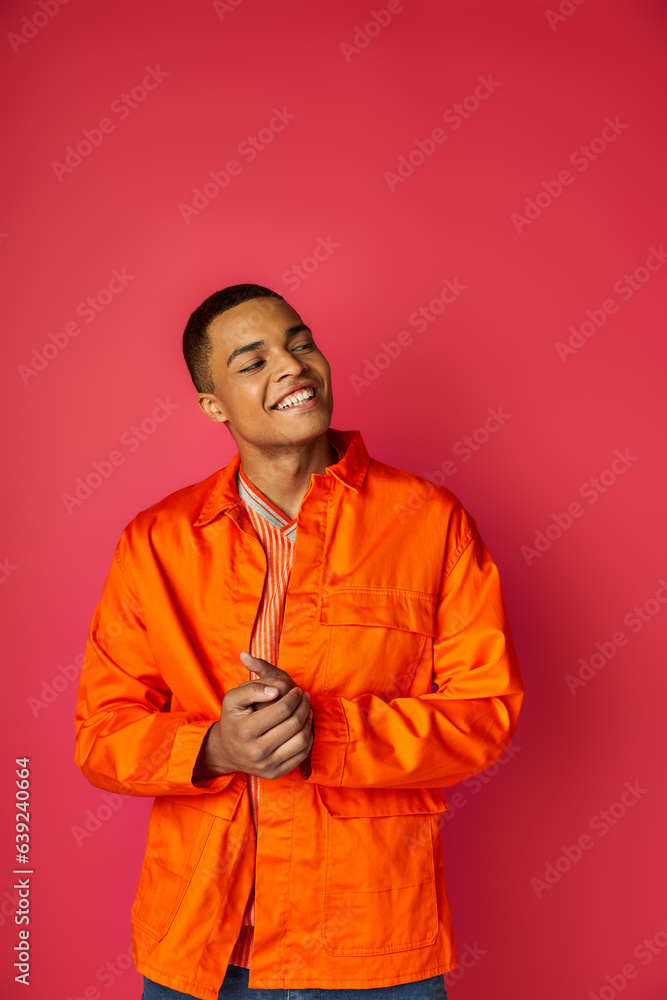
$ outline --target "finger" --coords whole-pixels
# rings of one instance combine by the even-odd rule
[[[284,696],[288,691],[297,686],[285,680],[272,678],[269,685],[279,689],[279,693],[271,699],[262,703],[256,703],[253,705],[255,712],[266,708],[275,701]]]
[[[281,698],[268,705],[263,706],[262,711],[254,711],[252,719],[247,720],[248,730],[252,737],[257,743],[260,751],[265,757],[301,729],[304,718],[308,713],[308,701],[304,699],[300,688],[294,686]]]
[[[285,695],[290,690],[297,686],[287,675],[272,675],[269,677],[258,680],[257,682],[278,690],[278,694],[268,701],[264,700],[261,704],[256,702],[254,706],[255,711],[265,708],[269,704]]]
[[[281,695],[280,684],[276,683],[267,684],[260,680],[253,680],[244,683],[229,691],[224,702],[236,712],[252,711],[256,703],[264,704],[278,699]]]
[[[312,731],[312,726],[310,718],[308,716],[306,721],[309,728],[307,745],[303,747],[300,733],[284,744],[276,751],[274,756],[269,759],[268,764],[269,768],[280,768],[280,776],[289,772],[308,756],[312,748],[314,739]]]

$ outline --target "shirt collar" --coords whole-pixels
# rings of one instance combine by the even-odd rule
[[[362,485],[370,462],[370,458],[359,430],[340,431],[330,427],[326,432],[327,439],[344,455],[338,462],[329,466],[326,473],[313,475],[331,475],[348,488],[358,493]],[[236,474],[240,464],[240,453],[237,451],[229,463],[209,478],[211,484],[204,495],[193,525],[198,526],[208,523],[220,513],[238,506],[240,502],[236,484]]]
[[[255,486],[246,478],[241,464],[237,471],[237,489],[240,499],[262,517],[275,527],[283,531],[290,531],[292,526],[296,523],[296,519],[291,519]]]

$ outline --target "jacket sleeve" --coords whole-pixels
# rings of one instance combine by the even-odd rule
[[[213,721],[199,712],[170,711],[170,692],[154,660],[141,606],[126,557],[126,531],[117,544],[101,598],[93,614],[83,659],[75,716],[75,763],[94,786],[122,794],[148,796],[214,793],[228,787],[236,772],[192,783],[192,773],[205,735]]]
[[[450,786],[485,769],[501,757],[512,739],[521,709],[523,690],[515,649],[503,599],[498,571],[482,540],[473,519],[464,517],[462,538],[446,562],[435,613],[437,637],[432,638],[433,674],[437,692],[388,700],[369,693],[352,699],[311,693],[315,738],[309,755],[299,766],[302,777],[309,782],[330,786],[418,788]]]

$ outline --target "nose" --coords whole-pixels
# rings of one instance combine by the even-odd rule
[[[300,358],[286,348],[280,351],[276,365],[276,381],[289,374],[294,375],[298,375],[308,368],[306,357]]]

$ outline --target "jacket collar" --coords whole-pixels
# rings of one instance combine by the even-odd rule
[[[339,462],[329,467],[326,474],[331,474],[345,486],[358,493],[363,482],[370,462],[370,458],[361,435],[358,430],[340,431],[330,427],[326,432],[327,439],[344,453]],[[240,464],[240,453],[237,451],[229,463],[204,481],[207,485],[193,525],[198,526],[206,524],[220,513],[239,505],[240,501],[236,485],[236,474]]]

